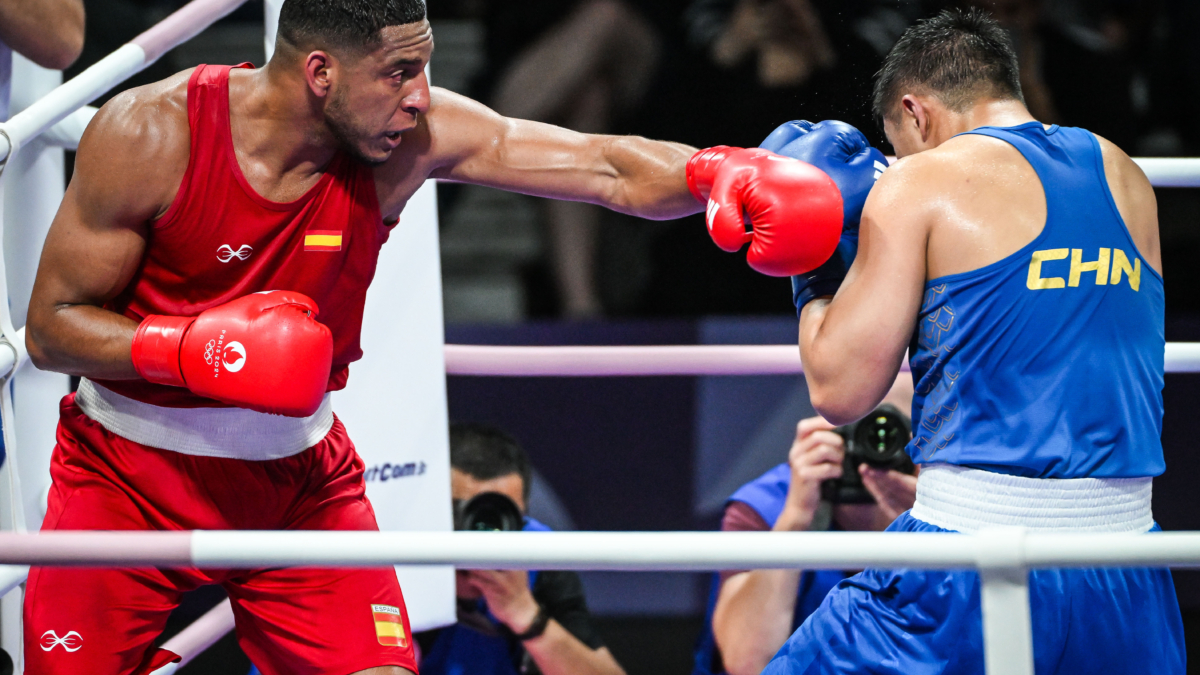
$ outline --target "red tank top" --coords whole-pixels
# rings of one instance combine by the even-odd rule
[[[317,319],[331,330],[334,342],[333,361],[327,391],[344,388],[350,363],[361,358],[360,334],[366,291],[374,275],[379,251],[391,229],[382,222],[371,169],[339,151],[315,186],[295,202],[277,203],[261,197],[247,182],[237,162],[231,137],[228,81],[230,67],[200,65],[189,79],[187,99],[191,142],[189,164],[178,192],[166,213],[152,225],[142,263],[129,286],[106,307],[140,322],[146,315],[192,316],[250,293],[272,290],[292,290],[310,296],[320,308]],[[182,389],[138,380],[97,382],[113,391],[150,404],[172,407],[226,407],[222,404]]]

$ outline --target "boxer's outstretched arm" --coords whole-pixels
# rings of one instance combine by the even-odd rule
[[[685,165],[695,149],[685,145],[630,136],[587,135],[542,123],[505,118],[472,100],[432,87],[430,111],[427,115],[433,166],[432,177],[494,187],[532,195],[597,204],[621,212],[652,219],[677,218],[701,211],[703,206],[690,194],[685,177]]]
[[[805,306],[800,317],[799,345],[811,399],[817,413],[834,424],[845,424],[861,418],[875,408],[892,386],[913,333],[922,298],[926,272],[926,241],[937,201],[923,157],[913,156],[889,168],[876,183],[866,202],[861,221],[858,255],[834,298],[816,299]]]
[[[186,73],[157,84],[123,93],[105,105],[86,129],[78,151],[73,177],[45,241],[29,309],[25,344],[35,365],[41,369],[104,379],[137,379],[131,358],[131,344],[138,322],[102,308],[129,285],[143,255],[150,221],[161,214],[170,203],[186,169],[189,147],[186,111]],[[182,96],[159,95],[182,81]]]

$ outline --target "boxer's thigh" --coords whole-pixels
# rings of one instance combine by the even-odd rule
[[[371,569],[291,569],[263,570],[229,578],[224,585],[232,601],[242,648],[265,675],[346,674],[374,667],[393,665],[416,671],[414,651],[404,600],[393,568]],[[361,464],[340,420],[323,441],[298,460],[309,462],[310,488],[296,500],[288,521],[278,526],[298,530],[378,530],[374,512],[365,495]]]
[[[978,581],[975,573],[954,571],[867,570],[835,586],[817,610],[797,629],[764,671],[763,675],[820,675],[864,673],[875,675],[927,675],[976,674],[982,671],[982,632],[979,616]]]
[[[153,652],[151,646],[162,630],[170,611],[177,605],[181,586],[191,587],[186,573],[168,573],[153,569],[128,570],[33,567],[27,584],[24,605],[25,652],[27,673],[81,674],[134,672]],[[56,446],[52,460],[53,485],[42,530],[146,529],[146,520],[121,489],[101,473],[91,470],[86,462],[76,461],[82,448]]]
[[[403,598],[393,568],[378,569],[284,569],[259,571],[229,580],[224,585],[232,601],[241,647],[264,675],[343,675],[378,666],[398,666],[416,672],[414,648]]]
[[[144,671],[142,666],[155,656],[154,641],[161,633],[172,610],[178,603],[180,595],[173,582],[157,570],[120,570],[64,568],[33,568],[27,584],[24,608],[24,643],[26,671],[30,675],[120,675]]]

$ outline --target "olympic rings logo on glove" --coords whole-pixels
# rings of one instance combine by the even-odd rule
[[[213,340],[209,340],[205,347],[205,351],[204,356],[206,363],[211,365],[213,363],[214,353],[216,345],[216,341],[214,338]]]

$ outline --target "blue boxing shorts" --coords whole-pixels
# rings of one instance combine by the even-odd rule
[[[839,583],[779,651],[761,675],[815,675],[859,673],[877,675],[976,675],[985,672],[978,572],[970,571],[869,569]],[[1034,569],[1029,577],[1035,671],[1038,675],[1131,674],[1184,675],[1186,660],[1182,622],[1170,572],[1165,569],[1138,568]],[[982,503],[978,512],[962,514],[960,500],[931,499],[931,483],[924,468],[918,481],[918,504],[888,527],[888,532],[939,532],[972,531],[978,527],[1021,524],[1035,531],[1047,525],[1040,515],[1013,511],[1040,509],[1043,514],[1054,511],[1018,492],[1001,489],[1009,497],[991,501],[997,490],[976,492]],[[965,494],[980,487],[962,481],[963,471],[972,479],[994,480],[997,474],[949,466],[956,493]],[[1094,514],[1080,514],[1080,522],[1101,523],[1081,531],[1129,531],[1111,524],[1123,515],[1097,519]],[[958,523],[963,527],[939,527],[913,514]],[[1074,480],[1114,483],[1131,479],[1069,479],[1053,481],[1057,487]],[[1093,509],[1104,499],[1077,499],[1083,509]],[[1040,480],[1003,476],[1004,483]],[[1147,483],[1145,516],[1149,516],[1149,492]],[[994,522],[997,517],[1010,519],[1005,523]],[[982,515],[993,522],[975,520]]]

